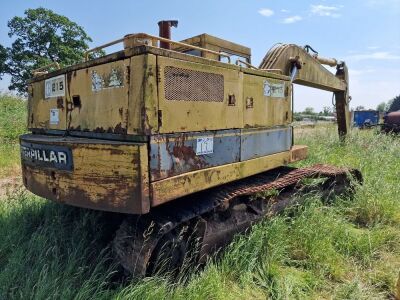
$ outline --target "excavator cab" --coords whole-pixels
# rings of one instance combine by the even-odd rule
[[[195,49],[191,49],[183,46],[175,45],[172,46],[172,50],[180,52],[187,54],[216,60],[224,62],[228,62],[227,56],[229,56],[231,63],[235,63],[237,61],[243,61],[246,63],[251,64],[251,49],[247,47],[204,33],[181,41],[181,42],[186,44],[200,47],[206,49],[212,50],[226,55],[223,56]]]

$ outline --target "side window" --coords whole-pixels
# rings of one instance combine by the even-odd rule
[[[184,51],[183,53],[190,55],[196,56],[200,56],[201,57],[202,55],[200,50],[195,49],[191,49],[191,50]]]
[[[224,51],[220,51],[220,53],[227,55],[229,55],[231,63],[234,64],[235,64],[237,60],[243,61],[247,63],[250,63],[248,57],[241,56],[236,54],[229,53]],[[219,56],[219,61],[223,62],[228,63],[228,58],[224,56]]]

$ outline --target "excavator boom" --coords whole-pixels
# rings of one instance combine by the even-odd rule
[[[284,75],[291,76],[293,83],[323,90],[334,92],[337,118],[339,135],[343,137],[349,132],[350,120],[348,102],[349,104],[348,75],[347,65],[341,61],[339,62],[335,59],[319,57],[316,51],[313,56],[305,50],[312,48],[308,46],[305,47],[306,49],[293,44],[276,44],[265,56],[259,66],[260,69],[273,70],[281,70]],[[332,67],[336,67],[336,74],[332,73],[322,65],[328,65]]]

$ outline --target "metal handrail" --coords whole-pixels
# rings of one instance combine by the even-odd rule
[[[139,38],[147,38],[154,39],[160,41],[169,43],[174,44],[185,47],[210,53],[220,56],[223,56],[228,58],[228,62],[231,63],[231,60],[229,55],[215,51],[200,47],[180,42],[175,41],[157,36],[149,35],[151,34],[142,33],[138,33],[136,34],[131,34],[127,35],[123,38],[104,44],[94,48],[90,49],[85,52],[85,62],[86,60],[87,62],[89,53],[99,50],[103,49],[104,48],[124,41],[125,39],[130,38],[138,37]]]
[[[55,67],[54,66],[58,69],[60,69],[60,66],[58,62],[52,62],[52,63],[36,69],[32,71],[33,75],[33,76],[40,75],[48,72],[43,72],[43,70],[45,70],[51,67]]]
[[[236,60],[236,65],[240,66],[240,62],[241,63],[250,68],[252,68],[258,70],[260,69],[256,67],[247,62],[243,61],[239,59]]]

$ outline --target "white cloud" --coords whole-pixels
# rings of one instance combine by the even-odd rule
[[[400,8],[400,1],[398,0],[367,0],[369,1],[365,1],[365,2],[369,7],[374,9],[377,8],[381,7],[385,9],[395,10],[399,10]]]
[[[338,13],[339,7],[331,6],[327,6],[319,4],[320,5],[311,5],[311,13],[315,15],[329,17],[340,17],[340,14]]]
[[[274,13],[274,11],[270,9],[266,8],[263,8],[259,10],[258,13],[262,15],[262,16],[269,17],[273,15]]]
[[[350,78],[352,76],[358,76],[370,73],[372,73],[376,72],[376,70],[371,68],[367,68],[369,69],[349,69]]]
[[[400,60],[400,55],[391,54],[390,52],[386,52],[382,51],[383,52],[375,52],[371,53],[357,54],[351,55],[347,57],[347,60],[354,60],[358,61],[363,60]]]
[[[291,12],[289,10],[285,9],[281,9],[281,12],[286,13]]]
[[[295,16],[288,17],[282,20],[284,21],[281,21],[285,24],[289,24],[297,22],[302,20],[303,18],[300,16],[297,15]]]
[[[368,46],[367,49],[371,50],[375,50],[380,48],[380,46]]]

